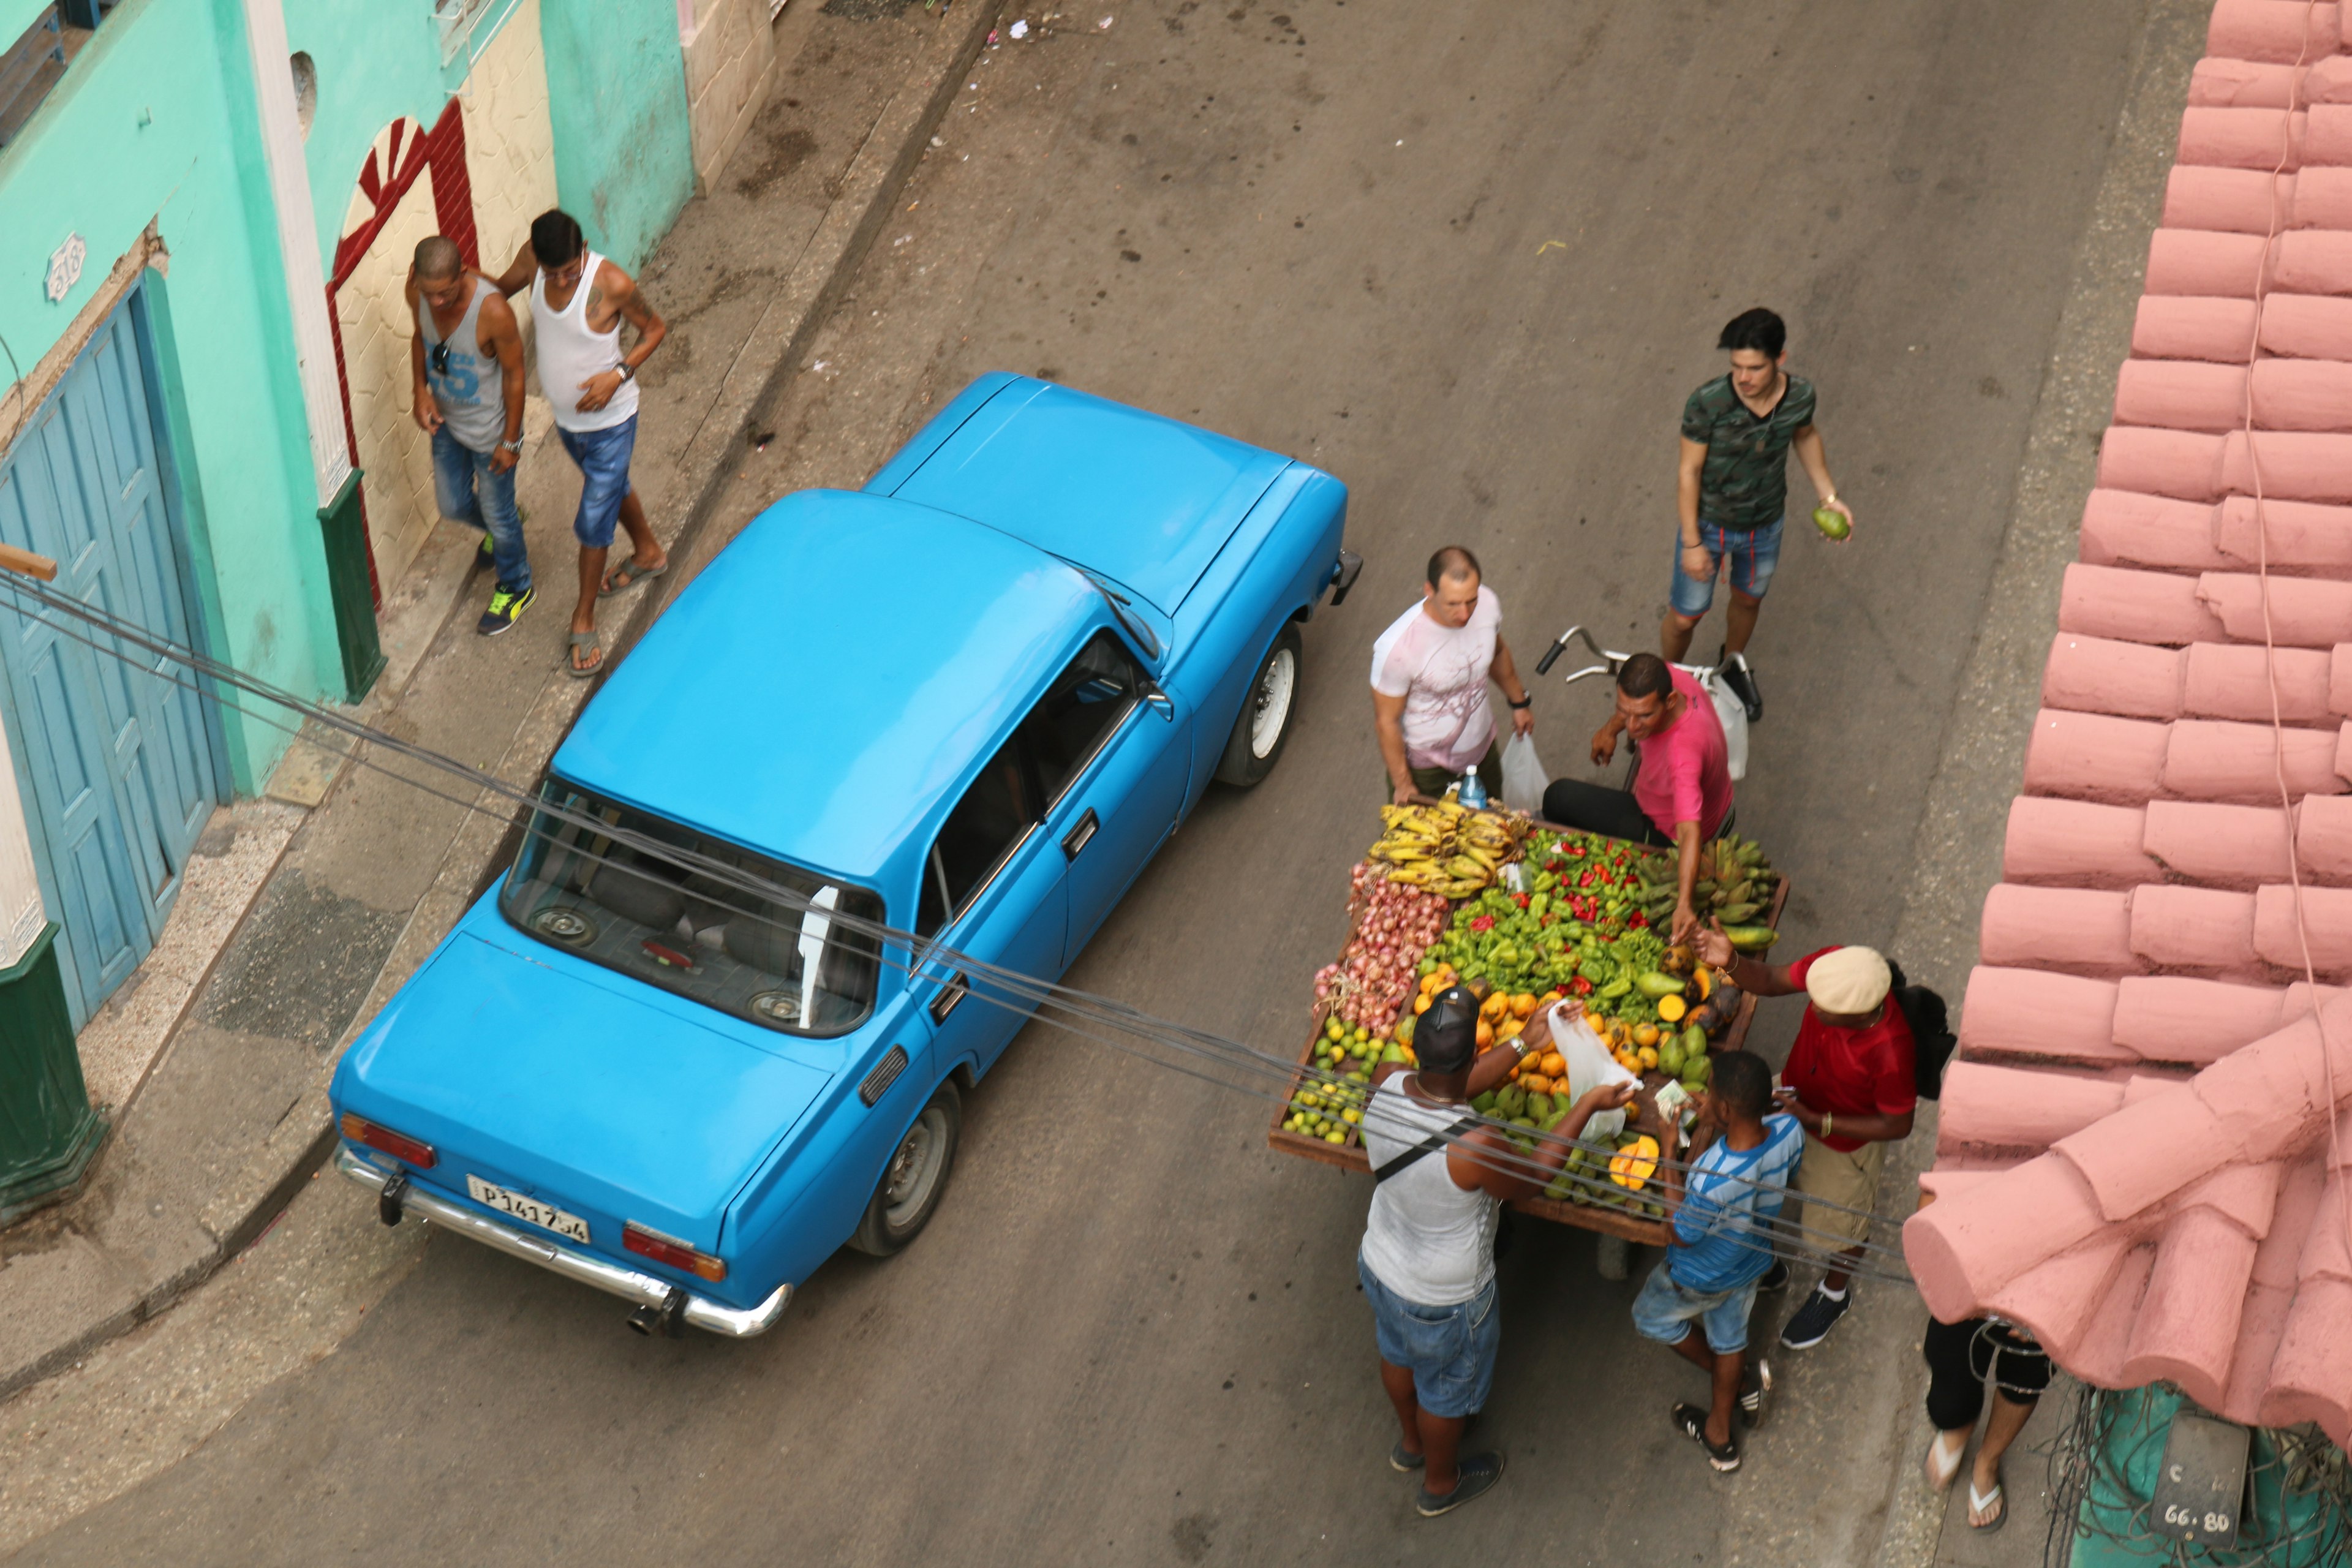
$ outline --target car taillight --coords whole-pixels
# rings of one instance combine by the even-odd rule
[[[624,1239],[625,1249],[713,1282],[723,1281],[727,1271],[725,1261],[699,1251],[683,1242],[630,1221],[625,1224]]]
[[[431,1145],[376,1124],[354,1113],[346,1111],[340,1120],[341,1133],[348,1140],[377,1150],[420,1169],[431,1169],[436,1164],[436,1152]]]

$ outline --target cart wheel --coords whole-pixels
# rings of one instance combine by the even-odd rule
[[[1258,668],[1214,776],[1242,788],[1256,784],[1271,773],[1286,741],[1298,683],[1302,641],[1296,624],[1286,624]]]
[[[892,1256],[911,1242],[931,1217],[947,1184],[960,1135],[961,1100],[954,1081],[944,1080],[904,1136],[886,1165],[860,1224],[847,1244],[857,1250],[877,1257]]]
[[[1631,1244],[1626,1238],[1610,1233],[1601,1233],[1596,1238],[1596,1262],[1598,1274],[1603,1280],[1621,1281],[1629,1277]]]

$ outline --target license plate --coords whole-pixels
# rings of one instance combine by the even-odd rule
[[[467,1177],[467,1192],[477,1202],[584,1245],[590,1241],[588,1224],[583,1218],[484,1181],[469,1173]]]

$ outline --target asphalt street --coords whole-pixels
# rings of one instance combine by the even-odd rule
[[[1793,879],[1786,946],[1888,939],[1903,909],[1907,861],[1981,616],[2067,283],[2145,16],[2138,4],[1464,0],[1440,8],[1342,0],[1100,0],[988,53],[728,500],[730,529],[790,489],[856,483],[971,375],[999,368],[1047,375],[1311,459],[1351,486],[1349,542],[1369,563],[1351,601],[1307,627],[1298,724],[1276,775],[1254,792],[1213,791],[1081,958],[1072,983],[1275,1050],[1297,1046],[1314,973],[1343,940],[1346,868],[1375,834],[1381,787],[1364,679],[1372,637],[1412,601],[1429,551],[1459,542],[1483,557],[1523,667],[1571,621],[1625,648],[1653,646],[1671,559],[1676,417],[1726,318],[1757,302],[1782,310],[1856,534],[1842,547],[1791,531],[1752,652],[1768,697],[1739,817]],[[1424,1523],[1383,1458],[1393,1436],[1352,1265],[1369,1184],[1266,1151],[1268,1108],[1034,1027],[971,1099],[957,1178],[930,1229],[897,1260],[835,1258],[763,1339],[646,1341],[623,1331],[620,1304],[458,1239],[436,1235],[408,1268],[354,1273],[339,1349],[274,1381],[194,1454],[20,1552],[19,1563],[293,1563],[374,1559],[478,1564],[1329,1562],[1866,1563],[1916,1413],[1841,1405],[1856,1382],[1836,1340],[1790,1367],[1790,1411],[1753,1438],[1744,1471],[1718,1479],[1665,1418],[1697,1374],[1633,1334],[1626,1311],[1641,1279],[1599,1280],[1589,1237],[1524,1222],[1503,1268],[1503,1359],[1479,1441],[1509,1455],[1500,1490],[1454,1518]],[[920,562],[901,581],[780,585],[779,658],[794,593],[863,598],[877,637],[919,636]],[[1603,693],[1541,685],[1536,734],[1552,771],[1597,777],[1582,757]],[[1903,1353],[1907,1292],[1864,1285],[1880,1332],[1873,1354]],[[322,1184],[299,1204],[369,1224],[367,1206]],[[1757,1039],[1777,1058],[1795,1015],[1768,1009]]]

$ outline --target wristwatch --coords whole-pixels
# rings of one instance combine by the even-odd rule
[[[635,369],[624,360],[617,367],[625,383],[635,380]]]
[[[1532,703],[1531,694],[1522,699],[1515,700],[1507,699],[1507,706],[1514,710],[1521,710],[1530,708]]]
[[[519,457],[523,448],[523,444],[519,438],[510,440],[502,440],[499,443],[499,448],[509,452]]]

